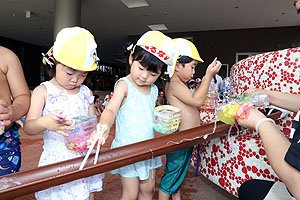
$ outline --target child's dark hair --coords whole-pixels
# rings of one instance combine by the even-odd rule
[[[99,95],[95,94],[94,97],[94,104],[99,97],[100,99]]]
[[[182,66],[184,67],[185,64],[192,62],[194,59],[191,58],[187,56],[181,56],[174,62],[178,62],[184,65]],[[165,83],[170,81],[169,75],[165,75],[161,78],[164,80],[164,86],[165,84]]]
[[[191,58],[187,56],[181,56],[177,59],[177,63],[178,62],[184,65],[185,64],[192,62],[194,59]]]
[[[156,73],[158,72],[158,68],[161,68],[161,72],[160,76],[164,75],[164,74],[167,69],[167,64],[166,64],[156,57],[147,51],[142,48],[138,46],[136,46],[131,56],[132,56],[132,61],[137,61],[144,67],[149,71]]]

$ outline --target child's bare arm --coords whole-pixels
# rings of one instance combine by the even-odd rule
[[[219,61],[215,60],[207,67],[206,74],[204,79],[199,87],[195,92],[193,95],[193,98],[196,99],[196,103],[195,101],[197,107],[201,106],[206,97],[208,93],[210,84],[213,77],[214,76],[218,73],[220,69],[222,64]]]
[[[127,91],[127,85],[124,81],[120,81],[115,88],[114,93],[114,94],[108,104],[105,108],[101,116],[100,121],[101,124],[105,124],[110,128],[112,125],[123,100]]]
[[[93,103],[89,105],[88,112],[89,115],[96,115],[96,112],[94,103]],[[93,96],[93,94],[91,90],[90,91],[90,95]]]
[[[116,116],[118,112],[123,101],[124,97],[126,97],[127,91],[128,90],[127,85],[125,82],[126,81],[119,81],[119,82],[115,88],[114,93],[114,94],[108,104],[105,108],[101,115],[101,117],[99,123],[103,125],[107,125],[108,126],[108,130],[104,133],[103,137],[105,138],[105,141],[108,137],[109,131],[114,122]],[[96,133],[94,130],[90,139],[91,140],[92,140]]]
[[[25,121],[24,124],[24,132],[29,135],[36,135],[46,130],[50,130],[56,132],[60,134],[65,135],[64,131],[71,130],[73,130],[73,128],[68,126],[72,124],[72,122],[70,121],[58,121],[54,119],[53,118],[51,113],[42,117],[41,115],[45,104],[46,96],[46,90],[45,86],[41,85],[34,89],[31,100],[31,105]]]
[[[6,76],[13,100],[12,104],[11,106],[9,101],[8,103],[7,110],[8,111],[6,115],[5,116],[4,125],[7,126],[11,124],[13,122],[19,119],[26,114],[29,108],[30,98],[30,93],[24,76],[22,67],[20,62],[18,58],[13,52],[8,49],[4,49],[3,51],[3,55],[1,57],[2,60],[5,61],[4,70],[6,70]]]
[[[191,105],[192,106],[197,107],[201,106],[208,93],[209,88],[212,77],[219,72],[221,65],[222,64],[218,61],[214,61],[208,66],[205,77],[199,88],[193,93],[184,85],[179,83],[173,82],[175,83],[170,84],[170,90],[173,96],[174,96],[182,102],[187,105]]]

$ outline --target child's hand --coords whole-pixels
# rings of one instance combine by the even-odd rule
[[[65,121],[66,119],[66,118],[63,114],[64,111],[62,110],[55,110],[57,111],[53,111],[52,114],[52,118],[59,121]]]
[[[44,116],[47,123],[45,126],[47,130],[49,130],[55,132],[64,136],[68,136],[68,134],[63,131],[69,131],[74,130],[74,127],[71,127],[72,123],[73,125],[73,121],[69,120],[55,119],[55,117],[53,117],[53,113],[49,112],[46,116]],[[57,110],[56,113],[58,112]]]
[[[12,122],[13,118],[13,111],[12,106],[8,104],[5,100],[1,100],[0,98],[0,117],[1,123],[0,121],[0,126],[9,126],[13,121]]]
[[[97,130],[94,130],[91,134],[91,135],[87,141],[87,146],[89,149],[91,145],[93,140],[94,140],[97,134]],[[94,148],[96,146],[95,144]]]
[[[218,73],[222,65],[220,61],[216,60],[214,60],[208,67],[206,71],[206,75],[210,76],[208,77],[213,77],[214,75]]]
[[[93,141],[97,135],[97,130],[96,130],[92,132],[90,137],[87,141],[87,147],[90,148],[90,145],[91,147]],[[101,145],[104,145],[105,141],[104,134],[109,131],[107,130],[100,139],[100,140],[96,142],[100,142]],[[97,145],[94,146],[94,147],[95,148]]]

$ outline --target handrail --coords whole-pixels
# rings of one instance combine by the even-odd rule
[[[101,153],[98,159],[98,164],[93,165],[94,156],[90,156],[83,170],[79,170],[79,167],[82,161],[82,157],[69,160],[41,167],[31,170],[3,176],[0,179],[0,183],[6,182],[7,187],[1,186],[0,191],[0,199],[9,199],[28,194],[78,179],[109,171],[115,169],[134,163],[171,152],[190,146],[197,144],[219,137],[226,135],[230,127],[231,126],[218,121],[215,126],[212,124],[201,126],[187,130],[160,137],[137,143],[132,144],[107,151]],[[268,117],[274,118],[274,119],[279,117],[281,113],[275,113]],[[209,134],[206,140],[202,137]],[[234,127],[231,132],[237,132]],[[215,127],[214,135],[212,133]]]

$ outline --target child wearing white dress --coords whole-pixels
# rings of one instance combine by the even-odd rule
[[[158,94],[158,89],[154,82],[166,71],[168,66],[173,67],[173,60],[174,44],[171,38],[158,31],[149,31],[140,38],[131,53],[129,63],[131,65],[130,74],[118,80],[115,85],[114,94],[102,114],[99,123],[107,125],[109,129],[104,133],[104,137],[100,139],[100,143],[104,142],[113,123],[116,117],[116,125],[115,138],[112,144],[111,148],[115,148],[142,141],[154,138],[153,123],[154,116],[153,113]],[[135,199],[152,200],[155,181],[155,168],[162,166],[162,162],[160,157],[142,161],[110,171],[113,174],[120,174],[122,185],[122,195],[121,199]]]
[[[74,129],[71,125],[72,121],[61,118],[57,118],[57,114],[65,116],[68,119],[78,116],[96,115],[93,102],[93,95],[89,88],[82,84],[86,77],[89,71],[97,69],[96,60],[96,45],[93,35],[85,29],[78,27],[63,28],[58,34],[54,45],[44,57],[43,61],[51,67],[53,78],[49,81],[44,82],[33,90],[31,101],[31,105],[24,124],[24,132],[29,135],[43,134],[43,151],[40,158],[39,166],[43,166],[82,156],[83,153],[70,150],[65,146],[64,136],[67,136],[66,132]],[[35,197],[38,199],[57,200],[61,199],[66,200],[80,200],[93,199],[91,192],[102,191],[102,184],[103,174],[98,174],[90,177],[84,178],[36,192]]]

